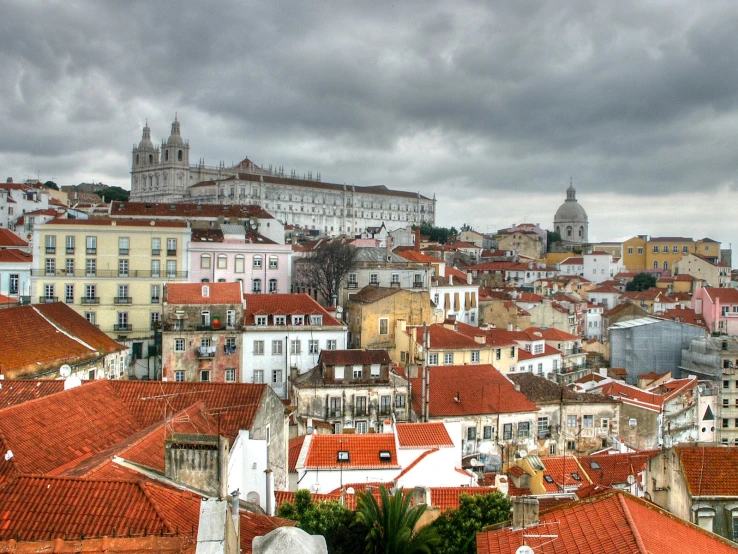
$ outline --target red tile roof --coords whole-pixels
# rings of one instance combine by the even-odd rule
[[[244,316],[244,325],[254,325],[255,321],[254,315],[323,315],[323,326],[341,326],[342,324],[307,294],[244,294],[246,305]],[[305,321],[305,325],[309,326],[309,321]]]
[[[727,496],[738,497],[738,451],[738,447],[708,446],[679,446],[675,447],[688,488],[692,496]]]
[[[411,262],[424,263],[438,264],[443,263],[443,260],[432,256],[411,250],[403,250],[405,251],[394,252]]]
[[[444,424],[440,422],[429,422],[427,423],[397,423],[396,428],[399,446],[401,448],[422,448],[445,447],[453,447],[454,445]]]
[[[110,216],[114,218],[138,218],[142,217],[159,221],[163,218],[184,219],[216,219],[221,216],[228,219],[232,218],[247,219],[254,217],[265,219],[273,219],[271,215],[259,206],[255,205],[225,205],[180,203],[112,202],[110,212]]]
[[[477,554],[513,554],[524,542],[537,553],[558,554],[575,552],[580,553],[614,554],[627,553],[671,554],[675,552],[684,552],[687,544],[689,552],[736,553],[734,544],[670,514],[654,505],[621,491],[613,491],[541,511],[538,525],[515,530],[510,527],[479,533],[477,537]]]
[[[426,327],[429,334],[430,342],[430,349],[457,349],[470,348],[479,349],[482,345],[478,343],[473,339],[459,332],[445,327],[441,324],[434,324]],[[422,327],[414,327],[415,335],[415,339],[419,345],[423,345],[423,331]],[[480,335],[483,333],[476,333]]]
[[[232,283],[170,283],[165,286],[165,302],[171,305],[241,305],[243,302],[241,286],[237,281]]]
[[[578,336],[550,327],[546,329],[539,327],[530,327],[524,330],[531,338],[528,340],[540,340],[541,336],[544,340],[551,341],[568,341],[579,340]]]
[[[496,489],[491,487],[481,487],[430,487],[431,506],[436,507],[442,510],[453,509],[459,508],[460,504],[460,499],[462,495],[476,496],[490,494],[496,492]]]
[[[306,437],[306,435],[303,435],[289,439],[288,444],[288,471],[292,473],[296,472],[296,465]]]
[[[538,411],[538,407],[530,401],[520,392],[516,390],[513,384],[491,365],[476,365],[472,366],[430,366],[429,371],[430,386],[429,411],[431,417],[453,417],[484,414],[531,412]],[[421,379],[412,379],[413,401],[416,412],[420,411]]]
[[[72,226],[109,226],[132,227],[155,227],[178,228],[185,228],[189,225],[184,221],[170,221],[158,219],[139,219],[135,220],[131,219],[122,220],[118,219],[100,218],[93,219],[53,219],[43,225],[56,225],[58,224]]]
[[[623,453],[588,456],[579,456],[577,459],[593,484],[609,487],[619,485],[628,485],[628,476],[638,477],[640,473],[644,471],[649,460],[660,452],[657,450]]]
[[[318,434],[312,435],[305,462],[305,469],[320,469],[333,468],[356,469],[369,468],[373,469],[398,468],[394,434],[344,434],[338,435]],[[349,461],[341,464],[337,462],[337,451],[349,451]],[[390,462],[381,462],[378,454],[382,451],[390,452]]]
[[[2,228],[0,231],[0,247],[28,247],[29,243],[19,237],[14,233],[8,229]]]
[[[37,554],[41,552],[55,553],[70,552],[83,552],[87,554],[109,554],[141,552],[155,552],[159,554],[196,554],[196,537],[185,534],[177,536],[160,536],[150,535],[142,537],[108,537],[87,539],[71,538],[67,540],[59,539],[51,541],[23,541],[17,542],[13,539],[6,541],[0,541],[0,552],[12,554]]]
[[[348,349],[346,350],[321,350],[320,363],[327,365],[362,365],[385,364],[391,364],[392,362],[387,350],[377,350]]]
[[[549,483],[544,479],[544,486],[548,492],[560,492],[564,487],[569,488],[590,484],[588,477],[579,466],[575,458],[568,456],[552,456],[542,459],[542,461],[545,467],[544,476],[548,475],[553,479],[554,483]],[[578,475],[579,480],[575,479]]]
[[[738,304],[738,289],[730,288],[716,288],[713,287],[709,288],[704,288],[703,291],[707,295],[711,302],[715,303],[718,301],[722,304]]]
[[[12,380],[6,379],[0,381],[0,409],[60,392],[64,390],[64,381],[60,380]]]
[[[3,354],[0,360],[0,373],[9,377],[31,376],[58,369],[64,363],[75,364],[90,360],[96,360],[103,355],[126,350],[125,346],[118,344],[67,305],[58,303],[13,307],[0,310],[0,350]]]
[[[15,264],[20,263],[32,263],[33,259],[32,255],[23,251],[14,249],[0,249],[0,263],[11,263]]]
[[[555,355],[561,356],[561,351],[558,350],[546,344],[543,352],[537,354],[527,351],[523,349],[519,349],[518,354],[518,360],[521,361],[543,357]]]

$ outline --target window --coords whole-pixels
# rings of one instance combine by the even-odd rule
[[[286,325],[286,316],[282,315],[275,315],[274,317],[273,315],[274,324],[277,325]]]
[[[202,254],[200,257],[200,268],[203,269],[210,269],[211,267],[211,256],[208,254]]]
[[[668,250],[668,245],[664,245],[666,246],[663,246],[663,253],[668,253],[669,249]]]
[[[387,318],[380,318],[379,321],[379,334],[382,335],[388,335],[389,329],[389,319]]]
[[[675,254],[679,252],[679,247],[676,245],[674,245],[672,249],[672,253],[676,253]]]
[[[262,256],[253,256],[253,268],[257,268],[257,269],[262,267]]]
[[[225,381],[228,382],[235,382],[235,368],[226,368],[225,373]]]
[[[319,326],[323,324],[323,316],[321,315],[310,315],[310,325],[317,326]]]
[[[242,255],[236,255],[235,258],[235,267],[234,269],[235,273],[244,273],[245,271],[245,257]]]
[[[634,250],[633,251],[633,247],[629,247],[628,250],[628,254],[632,255]]]
[[[549,421],[548,417],[539,417],[537,421],[537,426],[538,438],[540,439],[544,438],[549,437],[550,433],[549,432]]]
[[[74,285],[72,284],[66,284],[65,287],[65,302],[68,303],[73,303],[74,301]]]
[[[290,354],[295,355],[299,355],[301,352],[301,347],[300,340],[291,340],[290,343]]]
[[[378,274],[374,273],[370,274],[370,284],[376,285],[377,283],[378,285]]]
[[[528,438],[530,435],[530,423],[528,422],[519,422],[518,425],[518,437],[521,438]]]
[[[174,341],[174,351],[177,352],[184,352],[185,350],[185,339],[183,338],[175,338]]]
[[[177,274],[176,267],[176,260],[167,260],[166,265],[166,277],[169,278],[176,278],[176,272]]]
[[[200,381],[203,382],[209,382],[210,380],[210,371],[208,370],[201,370],[200,373]]]
[[[184,382],[185,378],[185,372],[182,370],[177,370],[174,372],[174,376],[175,382]]]
[[[268,285],[268,289],[269,293],[276,293],[277,291],[277,279],[270,279]]]
[[[167,254],[168,256],[172,256],[176,255],[177,249],[177,239],[173,238],[168,238],[167,241]]]
[[[492,438],[493,431],[493,427],[490,425],[485,425],[483,428],[483,439],[486,440],[491,440]]]
[[[127,259],[119,259],[118,264],[118,275],[121,277],[128,277],[129,275],[129,260]]]
[[[405,395],[397,395],[395,400],[396,402],[396,407],[399,408],[404,408],[405,406],[405,399],[406,399]]]
[[[281,340],[273,340],[272,343],[272,355],[281,355],[283,351],[283,344]]]
[[[728,380],[723,380],[723,385],[721,386],[725,389],[728,389],[730,386],[730,381]]]
[[[472,351],[471,356],[471,361],[474,363],[478,363],[480,360],[480,351]]]
[[[160,294],[161,286],[159,285],[151,285],[150,289],[151,299],[151,303],[159,303],[161,298]]]
[[[48,284],[44,285],[44,298],[46,299],[53,300],[55,296],[55,289],[54,284]]]
[[[264,353],[264,341],[262,340],[254,340],[253,343],[253,354],[256,355],[263,355]]]
[[[282,383],[282,370],[280,369],[273,369],[271,375],[271,382],[274,384],[278,384]]]
[[[365,415],[367,412],[367,397],[363,396],[358,396],[355,398],[356,402],[356,415]]]
[[[400,281],[399,276],[400,278],[399,273],[392,273],[391,282],[391,283],[395,284],[399,284]]]
[[[642,247],[638,247],[637,251],[638,255],[643,255],[644,251],[644,248]]]
[[[152,256],[159,256],[161,252],[161,239],[159,238],[152,238],[151,241],[151,252]]]
[[[304,316],[300,315],[293,315],[292,318],[292,325],[298,326],[304,324]]]
[[[452,365],[453,363],[454,354],[451,352],[446,352],[448,353],[444,353],[444,364],[447,365]]]
[[[330,339],[326,341],[326,350],[336,350],[337,346],[337,341],[334,339]]]
[[[309,349],[309,353],[312,354],[317,354],[319,350],[318,341],[319,340],[309,340],[308,343]]]
[[[682,252],[685,254],[689,253],[688,252],[688,247],[689,246],[685,245],[682,248]]]
[[[19,274],[10,274],[9,293],[12,294],[18,294],[19,290]]]
[[[96,317],[95,312],[84,312],[84,316],[87,321],[92,324],[96,324]]]
[[[380,412],[383,414],[388,414],[391,410],[391,396],[387,395],[383,396],[381,396],[380,401]]]
[[[86,253],[89,255],[95,255],[97,252],[97,237],[93,236],[86,236]]]
[[[208,311],[201,311],[201,326],[204,327],[209,327],[211,322],[210,317],[210,312]]]
[[[629,423],[628,423],[630,427],[635,428],[637,425],[637,419],[635,418],[629,418]]]
[[[542,344],[535,344],[534,347],[534,354],[542,354],[544,351],[544,345]]]
[[[224,254],[219,254],[217,257],[217,268],[220,269],[227,269],[227,256]]]
[[[160,277],[161,266],[160,265],[160,260],[151,260],[151,277],[157,278]]]
[[[511,357],[515,357],[515,354],[516,348],[514,345],[512,348],[511,346],[510,355]]]
[[[128,295],[129,288],[128,285],[118,285],[117,292],[116,303],[130,303],[130,299]]]
[[[577,426],[577,416],[575,415],[567,415],[567,428],[576,428]]]
[[[594,426],[594,416],[592,415],[584,415],[583,418],[583,428],[593,428]]]
[[[363,375],[363,366],[360,366],[356,365],[358,366],[353,366],[353,378],[356,379],[361,379]]]
[[[729,419],[725,418],[723,419],[722,420],[722,428],[728,428],[730,427],[729,423]]]
[[[653,253],[659,253],[659,248],[656,244],[656,246],[653,246]]]
[[[45,238],[45,246],[46,254],[56,254],[56,235],[47,235]]]
[[[512,438],[512,423],[507,423],[503,425],[503,440],[511,440]]]
[[[252,284],[252,293],[256,294],[260,294],[262,289],[261,283],[261,279],[256,278],[258,279],[253,279]]]
[[[128,322],[128,312],[117,312],[117,328],[114,330],[121,331],[126,331],[131,329]]]
[[[356,421],[356,433],[359,434],[366,434],[367,432],[367,422],[365,421]]]
[[[434,353],[428,355],[428,361],[429,365],[438,365],[438,354]]]
[[[335,366],[334,367],[334,378],[337,380],[341,380],[345,378],[345,366],[339,365]]]
[[[609,429],[609,418],[601,418],[600,426],[604,429]]]
[[[264,382],[264,370],[260,369],[258,369],[253,371],[253,383],[255,383],[260,384]]]
[[[66,253],[69,254],[74,254],[75,250],[75,237],[73,236],[66,236]]]
[[[576,450],[576,442],[573,440],[568,440],[567,443],[567,450],[573,451]]]
[[[159,328],[161,323],[161,313],[159,312],[151,312],[150,315],[150,329],[155,330]]]
[[[357,286],[357,274],[355,273],[350,273],[348,277],[348,287],[351,288],[356,288]]]
[[[119,237],[119,255],[123,256],[124,255],[129,255],[130,244],[130,240],[129,237]]]
[[[467,427],[466,431],[467,431],[466,435],[466,439],[470,441],[476,440],[476,427]]]
[[[268,317],[267,315],[256,315],[255,318],[255,325],[260,326],[265,326],[267,325]]]
[[[46,258],[45,261],[45,275],[52,275],[52,277],[55,273],[55,258]]]
[[[268,269],[273,270],[278,269],[279,264],[278,263],[278,257],[276,256],[270,256],[269,259],[269,264]]]
[[[226,313],[226,327],[230,329],[231,329],[235,328],[236,322],[236,314],[235,310],[227,310]]]
[[[501,360],[501,349],[496,349],[495,354],[495,358],[497,361]]]

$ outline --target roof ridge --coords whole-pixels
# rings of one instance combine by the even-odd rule
[[[644,543],[642,538],[631,513],[627,506],[624,496],[618,493],[617,497],[623,511],[624,515],[638,547],[638,551],[642,554],[650,554]]]
[[[170,524],[168,520],[163,514],[158,504],[155,500],[146,486],[145,487],[146,483],[143,479],[135,483],[142,492],[153,508],[157,515],[161,520],[167,527],[170,533],[175,533],[177,530]]]
[[[434,447],[433,449],[427,450],[421,454],[410,464],[399,473],[393,480],[396,484],[398,480],[406,474],[426,457],[440,450],[438,447]]]

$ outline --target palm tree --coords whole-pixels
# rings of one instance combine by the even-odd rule
[[[380,485],[380,502],[370,493],[362,492],[357,495],[357,519],[367,529],[366,544],[366,552],[370,554],[432,554],[432,548],[441,541],[435,530],[428,525],[416,532],[414,528],[427,507],[425,505],[410,507],[411,494],[404,494],[401,487],[394,495],[389,495],[385,487]]]

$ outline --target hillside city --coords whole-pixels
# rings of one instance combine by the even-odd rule
[[[130,191],[97,183],[66,185],[7,177],[0,191],[0,552],[76,551],[235,552],[438,552],[442,553],[681,552],[736,552],[738,537],[738,272],[732,271],[732,252],[718,237],[636,235],[624,241],[591,242],[585,194],[571,182],[561,184],[561,204],[550,206],[551,220],[510,222],[495,232],[479,232],[460,220],[451,228],[439,226],[436,197],[391,188],[328,183],[316,175],[259,166],[247,158],[234,165],[194,163],[176,116],[168,137],[156,145],[148,123],[132,149]],[[390,507],[407,515],[404,550],[384,550]]]

